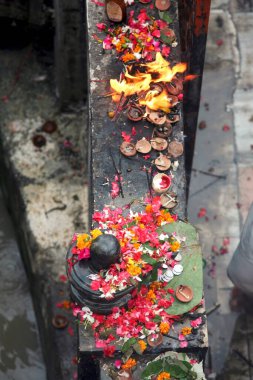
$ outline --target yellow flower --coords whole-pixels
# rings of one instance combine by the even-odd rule
[[[129,369],[135,366],[137,363],[135,359],[129,358],[126,362],[126,363],[122,365],[122,369]]]
[[[153,210],[152,209],[152,205],[150,204],[148,204],[145,209],[145,210],[147,213],[151,213]]]
[[[144,342],[146,341],[140,340],[139,339],[138,343],[142,352],[145,351],[145,350],[147,346],[148,345]]]
[[[93,240],[97,238],[98,236],[102,235],[102,233],[99,229],[95,229],[90,232],[90,233],[92,237]]]
[[[161,322],[159,327],[160,331],[162,334],[166,334],[170,331],[170,327],[169,323],[165,322]]]
[[[181,333],[185,336],[191,334],[192,330],[192,328],[190,327],[183,327],[181,331]]]
[[[175,252],[179,250],[180,248],[180,243],[177,241],[173,241],[175,242],[171,243],[170,248],[172,252]]]
[[[136,276],[140,274],[141,274],[142,270],[141,272],[141,268],[136,265],[132,264],[127,264],[127,272],[132,276]]]
[[[157,380],[166,380],[171,378],[170,373],[166,372],[162,372],[157,376]]]
[[[91,244],[90,236],[87,234],[79,234],[77,237],[77,241],[76,245],[78,249],[82,249],[89,248]]]

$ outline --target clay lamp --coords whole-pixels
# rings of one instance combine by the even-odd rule
[[[162,30],[161,28],[161,35],[169,38],[171,42],[175,41],[176,40],[176,36],[174,30],[170,28],[166,27],[165,26]]]
[[[43,132],[45,132],[49,134],[51,134],[57,130],[57,125],[55,121],[51,121],[49,120],[45,122],[42,126],[42,128],[41,128]]]
[[[167,140],[164,139],[159,137],[156,137],[150,140],[151,141],[151,145],[154,150],[161,151],[165,150],[168,146],[168,144]]]
[[[170,106],[172,107],[176,106],[179,102],[178,97],[170,94],[168,95],[168,99],[170,102]]]
[[[164,125],[160,126],[156,126],[154,130],[154,135],[157,137],[165,138],[169,137],[172,133],[172,128],[171,124],[166,122]]]
[[[170,141],[168,148],[168,152],[171,157],[176,158],[182,155],[184,151],[184,148],[183,143],[182,143],[178,141],[172,141],[171,143]]]
[[[142,119],[144,115],[143,111],[140,107],[133,105],[131,106],[130,106],[127,114],[128,118],[133,121],[138,121],[142,120]]]
[[[150,152],[152,148],[150,143],[143,137],[141,140],[138,140],[135,146],[137,152],[144,154],[146,154]]]
[[[165,11],[169,9],[171,4],[170,0],[156,0],[155,3],[156,8],[161,11]]]
[[[124,141],[120,146],[120,152],[125,156],[130,157],[134,156],[137,152],[134,144],[133,144],[129,142]]]
[[[124,1],[125,0],[106,0],[105,4],[105,8],[106,14],[109,20],[113,22],[121,22],[125,20],[126,18],[126,5]]]
[[[147,120],[152,123],[156,125],[162,125],[164,124],[166,120],[166,115],[162,112],[154,111],[150,111],[148,112],[147,113]]]
[[[131,371],[132,370],[125,369],[123,369],[118,372],[117,380],[132,380],[133,378]]]
[[[158,83],[153,83],[150,85],[150,89],[153,91],[156,91],[158,96],[160,94],[161,94],[164,88],[162,84]]]
[[[169,169],[171,165],[171,161],[170,160],[166,155],[160,154],[160,155],[154,162],[156,166],[157,169],[161,171],[165,171]]]
[[[167,83],[166,88],[169,94],[175,95],[179,95],[183,90],[183,83],[182,79],[174,78],[171,82]]]
[[[160,333],[156,334],[152,334],[147,337],[147,341],[150,346],[153,347],[160,346],[158,345],[162,344],[163,340],[163,335]]]
[[[176,289],[176,290],[175,294],[177,299],[181,302],[186,303],[190,302],[193,298],[193,291],[191,287],[184,285],[179,285]]]
[[[176,194],[173,192],[168,192],[166,193],[161,195],[160,199],[162,207],[169,209],[171,209],[175,207],[178,203],[176,199]]]
[[[169,114],[168,116],[168,120],[167,118],[166,123],[167,121],[172,124],[178,122],[180,119],[181,118],[179,114]]]
[[[157,173],[153,178],[152,183],[152,187],[155,192],[159,193],[163,193],[167,191],[171,185],[171,179],[168,175],[161,173]]]
[[[54,316],[52,320],[52,324],[55,328],[59,329],[63,329],[67,327],[68,323],[68,321],[66,317],[62,315],[58,314]]]

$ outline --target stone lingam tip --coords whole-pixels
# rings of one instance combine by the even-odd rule
[[[83,306],[88,306],[94,313],[101,314],[110,314],[113,308],[125,306],[131,298],[131,293],[135,286],[131,286],[121,291],[116,291],[116,292],[111,299],[106,299],[101,297],[101,292],[99,291],[92,290],[90,285],[92,280],[91,279],[92,275],[98,274],[99,271],[108,269],[113,264],[120,262],[120,257],[121,255],[119,242],[114,235],[107,234],[102,234],[93,241],[91,245],[90,252],[91,256],[89,260],[82,260],[75,262],[73,266],[67,270],[70,286],[71,296],[74,301]],[[67,254],[67,263],[72,257],[72,248],[76,245],[73,243],[70,247]]]

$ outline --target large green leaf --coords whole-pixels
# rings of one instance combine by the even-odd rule
[[[196,229],[191,224],[179,221],[164,226],[160,229],[164,232],[168,234],[175,232],[181,237],[185,236],[186,240],[185,243],[182,243],[180,251],[182,258],[181,264],[183,265],[184,269],[181,275],[175,277],[168,283],[168,287],[175,290],[180,285],[187,285],[191,287],[193,291],[193,299],[188,303],[181,303],[175,296],[175,301],[172,306],[165,310],[172,315],[180,315],[185,313],[192,309],[195,306],[199,304],[203,296],[203,277],[202,258],[202,254]]]

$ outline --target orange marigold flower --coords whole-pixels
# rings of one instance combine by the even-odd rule
[[[180,243],[178,241],[174,241],[170,246],[171,251],[174,252],[178,251],[180,247]]]
[[[147,294],[146,297],[148,299],[152,301],[156,299],[156,296],[153,290],[151,289],[150,289]]]
[[[82,249],[89,248],[91,244],[90,236],[87,234],[79,234],[77,237],[77,241],[76,245],[78,249]]]
[[[126,54],[122,56],[122,58],[123,62],[127,62],[133,60],[135,60],[135,58],[134,54],[128,53],[126,53]]]
[[[145,209],[145,210],[147,213],[151,213],[153,211],[152,206],[151,204],[148,204]]]
[[[157,380],[166,380],[171,378],[170,373],[166,372],[162,372],[157,376]]]
[[[145,352],[145,350],[147,346],[148,345],[144,342],[146,341],[140,340],[139,339],[138,343],[143,353],[144,350]]]
[[[191,334],[192,330],[192,328],[190,327],[183,327],[181,331],[182,335],[186,336],[187,335]]]
[[[156,281],[152,283],[151,282],[150,289],[152,289],[154,291],[160,289],[162,285],[162,283],[157,281]]]
[[[96,239],[98,236],[102,235],[102,234],[101,230],[97,229],[95,229],[90,232],[90,233],[92,237],[92,239]]]
[[[159,326],[160,332],[163,334],[167,334],[170,330],[170,324],[167,322],[161,322]]]
[[[137,363],[135,359],[130,358],[122,365],[122,369],[129,369],[135,366]]]

